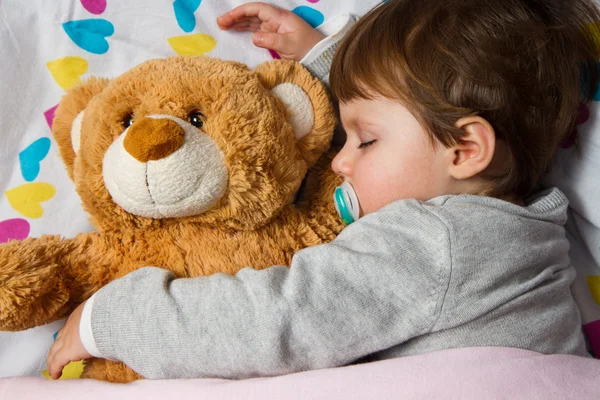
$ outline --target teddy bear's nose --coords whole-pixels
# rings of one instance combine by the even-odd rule
[[[129,154],[140,162],[144,162],[163,159],[176,151],[184,144],[185,138],[185,131],[178,123],[170,119],[164,118],[145,118],[140,121],[133,124],[128,130],[123,142],[123,146]]]

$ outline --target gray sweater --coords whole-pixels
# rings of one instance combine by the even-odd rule
[[[144,268],[111,283],[97,293],[91,311],[92,332],[97,346],[103,356],[121,360],[147,378],[181,378],[204,377],[241,378],[279,375],[297,371],[339,366],[366,360],[383,359],[465,346],[509,346],[545,353],[586,354],[579,313],[569,289],[575,273],[567,255],[568,246],[563,225],[566,219],[567,199],[558,189],[550,189],[528,200],[526,208],[490,197],[468,195],[442,196],[426,202],[399,200],[345,228],[334,242],[302,250],[293,257],[291,268],[276,266],[259,271],[247,267],[234,276],[219,274],[208,277],[177,279],[168,271],[157,268]]]

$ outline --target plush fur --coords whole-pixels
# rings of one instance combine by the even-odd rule
[[[287,61],[275,61],[262,64],[253,71],[241,64],[202,57],[176,58],[150,60],[112,80],[92,78],[66,93],[58,108],[53,124],[53,133],[70,176],[96,231],[67,239],[50,235],[0,245],[0,330],[9,331],[22,330],[63,318],[102,286],[136,269],[149,265],[167,268],[180,277],[196,277],[220,272],[234,274],[246,265],[259,269],[274,265],[289,265],[292,256],[297,250],[332,240],[342,228],[332,203],[332,192],[339,181],[329,166],[334,151],[328,151],[335,124],[334,112],[324,87],[299,64]],[[83,377],[119,382],[142,378],[123,364],[97,359],[86,363]],[[293,202],[308,171],[303,199]],[[183,152],[187,142],[193,151]]]

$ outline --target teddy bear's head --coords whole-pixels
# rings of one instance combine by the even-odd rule
[[[292,200],[308,169],[329,146],[335,123],[334,112],[324,87],[299,64],[288,61],[265,62],[252,71],[243,64],[204,57],[175,57],[147,61],[112,80],[92,78],[67,93],[58,107],[53,124],[53,132],[69,174],[94,225],[101,230],[130,226],[143,227],[187,221],[225,225],[237,229],[253,229],[267,222]]]

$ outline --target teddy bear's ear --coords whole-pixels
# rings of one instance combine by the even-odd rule
[[[299,63],[293,61],[275,60],[260,64],[255,70],[264,86],[286,105],[288,113],[288,120],[295,132],[298,141],[297,146],[309,166],[314,164],[321,154],[329,148],[336,123],[334,110],[324,85]]]
[[[86,107],[92,98],[106,87],[110,80],[103,78],[90,77],[85,81],[73,88],[68,90],[61,100],[56,110],[52,125],[52,133],[59,147],[60,153],[63,160],[66,165],[69,177],[73,180],[73,169],[75,160],[80,143],[81,126]]]

